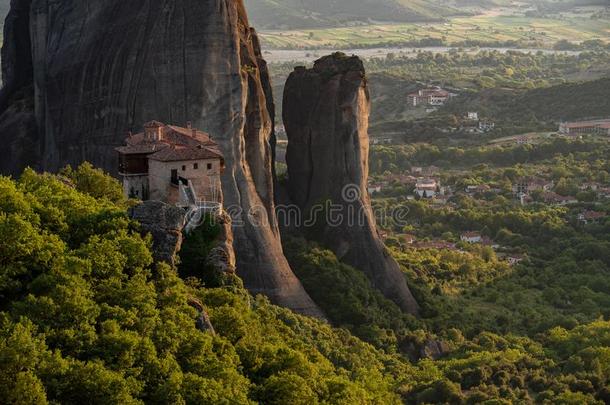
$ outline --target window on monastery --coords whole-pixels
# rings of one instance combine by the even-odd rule
[[[212,166],[213,167],[211,163],[208,163],[207,166],[207,170],[212,170]]]
[[[186,167],[184,164],[182,167],[182,171],[186,171]]]
[[[193,166],[195,170],[197,170],[199,166],[198,167],[198,163],[195,163]]]

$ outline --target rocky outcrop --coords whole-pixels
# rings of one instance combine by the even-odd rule
[[[425,343],[420,349],[420,359],[429,359],[436,360],[444,356],[449,353],[450,349],[446,342],[436,340],[429,339]]]
[[[236,274],[236,260],[233,247],[233,236],[231,226],[232,222],[230,217],[226,212],[222,211],[216,214],[214,220],[220,227],[220,232],[205,261],[206,266],[215,269],[215,271],[221,274],[233,275]]]
[[[128,216],[140,224],[140,230],[144,235],[151,234],[153,242],[152,252],[155,262],[165,262],[175,268],[177,256],[181,248],[183,240],[183,228],[185,224],[185,210],[157,201],[146,201],[129,209]],[[200,301],[193,297],[188,297],[187,303],[197,311],[196,326],[201,331],[216,334],[206,309]],[[217,249],[224,250],[223,241],[230,238],[230,230],[224,230],[219,238]],[[220,270],[224,270],[230,259],[226,262],[218,263],[212,262],[221,266]],[[225,255],[230,257],[230,252]],[[227,251],[233,251],[230,247]]]
[[[233,232],[238,272],[251,292],[266,294],[276,303],[306,314],[322,315],[292,272],[282,252],[274,209],[270,139],[272,132],[272,122],[268,105],[271,99],[266,89],[268,77],[262,64],[255,32],[251,29],[241,0],[89,0],[13,0],[11,15],[7,20],[2,62],[6,85],[0,100],[7,107],[0,109],[0,141],[14,146],[0,149],[2,171],[17,173],[27,164],[53,172],[67,163],[74,165],[86,160],[115,174],[117,167],[114,147],[122,145],[126,131],[136,130],[150,120],[181,124],[191,121],[194,126],[211,134],[223,151],[227,168],[222,178],[225,203],[233,218]],[[11,102],[16,93],[26,86],[32,87],[33,125],[22,123],[18,142],[13,142],[14,135],[4,124],[8,122],[15,128]]]
[[[155,262],[165,262],[173,266],[176,266],[176,257],[181,248],[183,239],[182,230],[184,226],[185,214],[185,210],[157,201],[147,201],[130,208],[128,214],[130,218],[136,221],[140,224],[142,234],[151,234],[153,242],[153,247],[152,251]]]
[[[175,268],[177,264],[177,256],[182,247],[184,226],[186,222],[186,213],[184,209],[173,206],[157,201],[147,201],[129,208],[128,213],[129,217],[139,223],[142,235],[151,235],[153,243],[152,250],[155,263],[165,262]],[[232,244],[232,232],[230,226],[230,218],[224,213],[220,213],[215,218],[221,226],[221,230],[206,260],[206,265],[212,266],[218,272],[234,273],[235,263]],[[195,297],[190,296],[186,303],[197,311],[196,326],[200,331],[215,334],[214,329],[204,305]]]
[[[201,302],[197,299],[193,297],[188,297],[188,305],[195,309],[198,314],[196,321],[196,325],[197,329],[203,332],[207,332],[215,335],[215,331],[208,314],[205,308]]]
[[[206,218],[200,215],[194,218],[188,216],[185,210],[159,201],[145,201],[128,209],[128,216],[139,224],[141,234],[146,235],[151,235],[153,243],[152,251],[155,262],[164,262],[169,264],[173,267],[177,267],[177,256],[181,249],[184,238],[187,237],[185,223],[194,221],[193,226],[197,227]],[[205,259],[205,265],[218,273],[232,275],[236,273],[236,262],[233,245],[233,238],[230,215],[223,211],[213,214],[212,221],[219,226],[219,231],[214,240],[210,241],[211,247]]]
[[[400,352],[407,355],[412,362],[417,362],[423,359],[428,359],[437,360],[448,355],[451,351],[451,348],[447,342],[431,337],[426,337],[425,340],[407,339],[399,343]]]
[[[283,115],[289,142],[287,153],[288,175],[288,193],[292,202],[298,206],[303,217],[301,226],[308,234],[334,251],[341,260],[363,271],[378,289],[395,302],[406,312],[418,314],[418,306],[408,287],[396,261],[389,255],[379,236],[367,192],[369,139],[368,134],[368,122],[370,102],[364,67],[360,59],[337,53],[318,60],[312,69],[296,68],[287,81],[284,94]]]

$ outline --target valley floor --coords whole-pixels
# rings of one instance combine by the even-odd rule
[[[610,21],[606,18],[592,18],[590,14],[566,15],[552,16],[548,18],[528,17],[499,11],[495,13],[491,12],[470,17],[456,17],[440,23],[416,23],[376,24],[320,29],[298,30],[270,30],[260,32],[265,49],[341,49],[382,47],[443,45],[464,46],[476,44],[498,46],[510,46],[522,48],[541,48],[552,49],[558,41],[566,40],[577,43],[589,40],[599,40],[610,43]]]

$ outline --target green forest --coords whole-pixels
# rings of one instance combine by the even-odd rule
[[[183,403],[188,404],[250,403],[261,402],[274,404],[293,403],[398,403],[397,383],[388,368],[400,369],[407,366],[340,330],[271,305],[263,297],[251,297],[238,284],[221,288],[203,288],[196,281],[184,282],[169,265],[152,263],[150,238],[140,236],[137,224],[128,220],[120,184],[87,165],[60,175],[37,174],[28,169],[17,181],[1,178],[0,225],[0,291],[2,305],[0,309],[0,396],[3,403],[24,404],[64,403],[73,404]],[[205,304],[216,333],[205,332],[196,327],[197,311],[188,303],[194,300]]]
[[[473,250],[464,257],[436,251],[418,252],[391,247],[425,310],[421,319],[406,315],[374,289],[361,273],[339,262],[332,252],[297,237],[285,237],[285,251],[299,278],[330,319],[330,324],[298,315],[270,304],[266,298],[249,296],[238,280],[213,280],[204,276],[183,278],[170,265],[153,263],[150,237],[141,235],[138,224],[128,219],[125,208],[134,203],[123,199],[120,184],[88,164],[53,175],[26,170],[18,179],[0,178],[0,261],[0,312],[0,396],[5,403],[26,404],[62,403],[69,404],[181,403],[186,404],[251,403],[279,404],[500,403],[527,402],[570,404],[602,404],[610,399],[610,316],[608,228],[580,231],[560,222],[561,211],[506,212],[494,207],[492,215],[470,207],[444,217],[423,210],[422,215],[431,215],[446,228],[421,229],[422,235],[462,229],[468,221],[486,221],[490,233],[501,233],[512,246],[530,246],[530,238],[538,242],[529,262],[512,271],[492,256]],[[200,303],[208,312],[214,332],[197,326],[200,314],[192,302]],[[213,228],[207,228],[186,245],[204,245]]]

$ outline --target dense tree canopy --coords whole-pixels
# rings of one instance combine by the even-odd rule
[[[525,267],[516,272],[524,275],[510,290],[500,281],[511,271],[473,249],[469,260],[430,252],[420,256],[394,251],[427,309],[424,320],[403,315],[356,270],[340,263],[332,253],[298,238],[288,238],[285,246],[294,269],[336,327],[273,306],[263,297],[252,297],[236,283],[210,282],[209,273],[196,274],[198,256],[189,263],[188,283],[166,264],[153,263],[150,239],[124,214],[130,203],[117,194],[118,184],[90,166],[64,170],[61,175],[37,174],[28,169],[17,181],[0,177],[0,397],[3,402],[20,404],[239,403],[289,404],[420,403],[541,402],[573,404],[608,402],[610,322],[591,318],[604,287],[602,278],[587,286],[598,298],[580,287],[573,293],[583,295],[573,312],[574,322],[559,322],[526,338],[501,328],[502,336],[486,331],[487,323],[471,319],[481,302],[468,291],[478,288],[494,289],[518,303],[517,288],[542,279],[534,269]],[[572,255],[598,255],[597,259],[587,261],[585,274],[599,274],[607,259],[593,240],[581,239],[581,246],[566,253]],[[570,265],[559,257],[543,277],[554,277],[558,286],[573,279]],[[184,254],[198,253],[216,233],[206,227],[192,239]],[[200,314],[191,302],[201,302],[208,311],[215,333],[198,328]],[[445,349],[441,357],[431,356],[426,347],[440,341]],[[459,291],[466,292],[455,305],[442,300]],[[546,289],[535,295],[555,299],[562,294]],[[565,273],[565,280],[551,275]],[[461,306],[461,311],[451,310],[452,305]],[[366,344],[351,333],[372,343]]]
[[[187,285],[165,264],[153,265],[149,239],[137,233],[137,225],[128,220],[125,209],[128,203],[117,195],[117,183],[86,164],[77,170],[66,169],[61,176],[39,175],[28,169],[17,181],[1,177],[0,222],[0,311],[0,397],[11,403],[190,403],[246,403],[257,401],[268,403],[352,403],[357,399],[365,402],[390,403],[397,401],[391,376],[383,371],[382,355],[369,346],[340,331],[334,331],[320,322],[293,315],[289,311],[271,306],[264,298],[253,299],[240,288],[208,289]],[[187,304],[193,298],[206,304],[217,335],[203,332],[196,328],[197,311]]]

